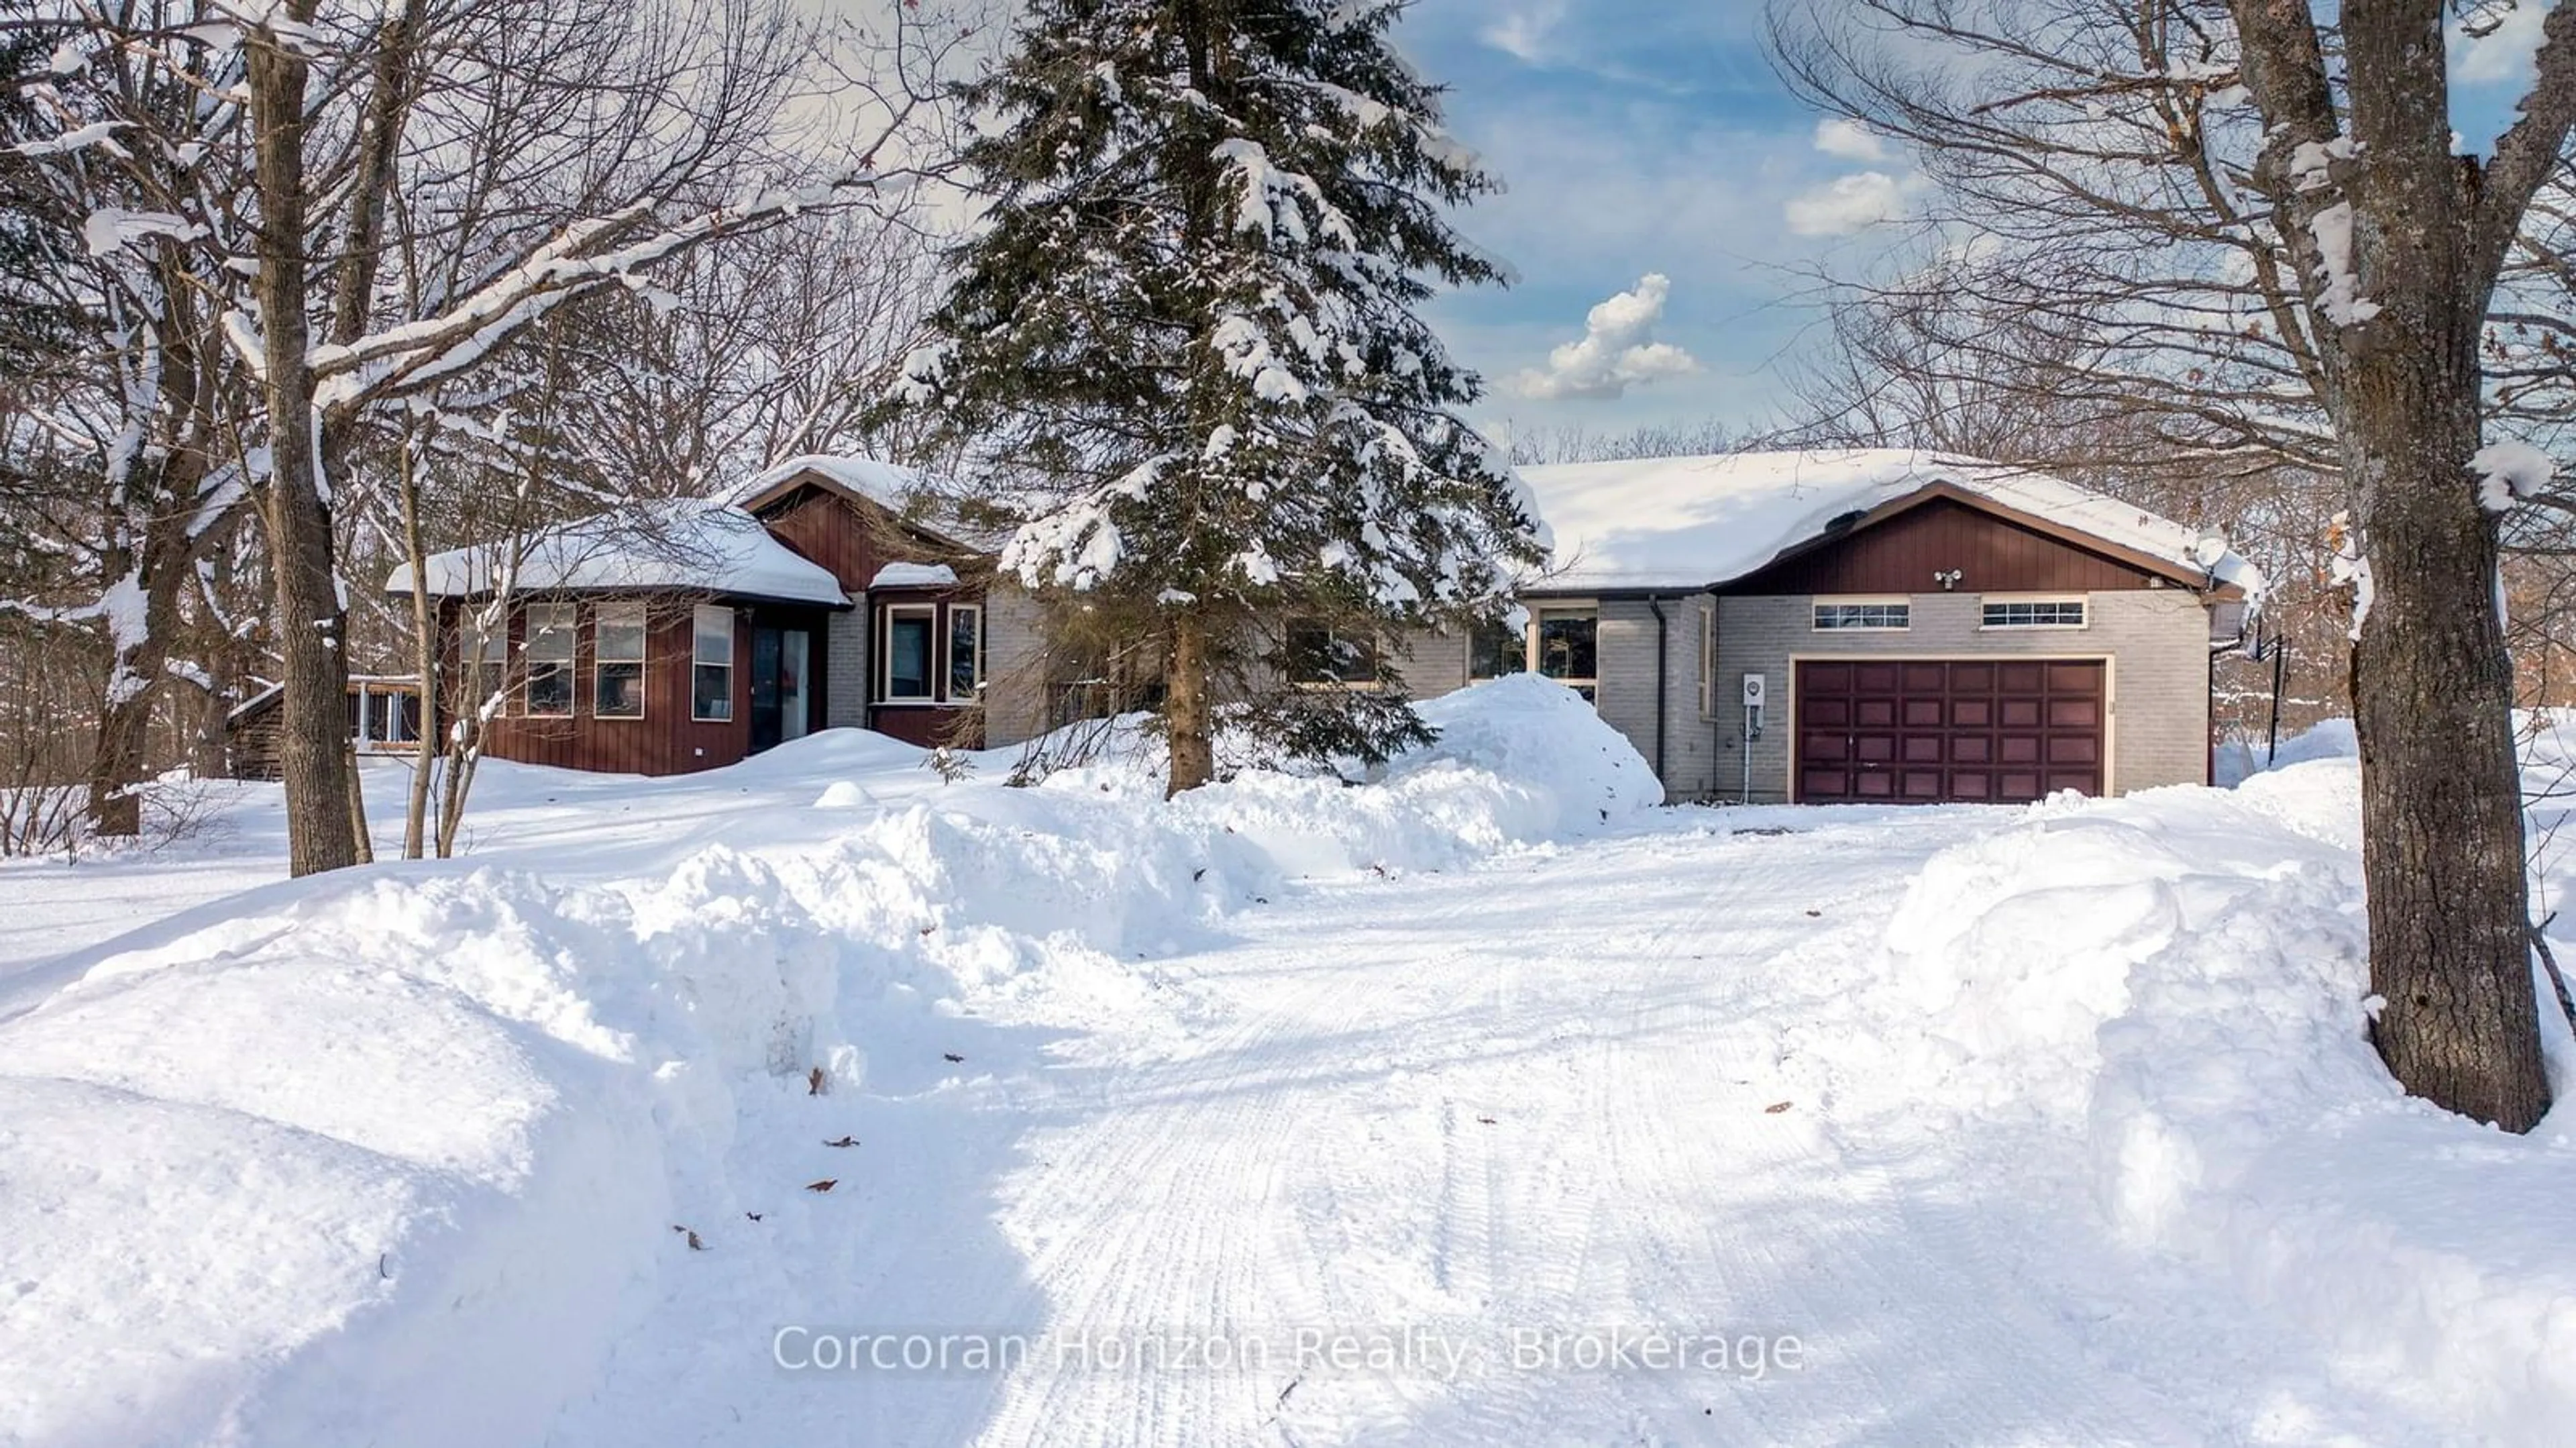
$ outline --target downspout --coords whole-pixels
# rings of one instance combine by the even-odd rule
[[[1669,622],[1660,597],[1649,596],[1647,602],[1658,623],[1657,674],[1657,707],[1654,768],[1659,784],[1665,784],[1669,796],[1670,790],[1666,773],[1666,742],[1668,719],[1669,674],[1668,669],[1669,641]]]

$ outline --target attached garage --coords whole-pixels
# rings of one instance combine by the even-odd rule
[[[2067,789],[2094,796],[2106,792],[2108,664],[2102,659],[1798,660],[1794,665],[1794,796],[1799,802],[2019,803]]]

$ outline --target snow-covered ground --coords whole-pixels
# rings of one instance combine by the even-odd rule
[[[644,782],[502,768],[478,805],[474,858],[275,883],[274,801],[246,787],[218,832],[145,860],[0,866],[0,1441],[40,1444],[1737,1443],[2558,1443],[2576,1406],[2576,1276],[2562,1245],[2576,1162],[2560,1116],[2526,1140],[2477,1129],[2396,1097],[2364,1042],[2352,764],[2325,757],[2212,790],[2003,810],[1646,809],[1643,764],[1567,693],[1519,679],[1439,702],[1444,743],[1365,787],[1252,774],[1165,808],[1139,771],[1111,766],[1008,790],[1001,758],[948,785],[889,740],[832,734],[696,779]]]

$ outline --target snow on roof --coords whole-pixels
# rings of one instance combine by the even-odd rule
[[[1531,581],[1531,591],[1559,592],[1706,587],[1755,572],[1787,549],[1823,535],[1836,520],[1864,512],[1942,482],[2017,513],[2061,526],[2165,563],[2182,573],[2261,592],[2262,575],[2214,532],[2195,529],[2061,479],[1975,459],[1918,451],[1841,449],[1773,452],[1528,467],[1520,470],[1557,538],[1556,572]]]
[[[528,539],[510,587],[539,592],[681,589],[731,596],[841,606],[849,602],[833,574],[787,548],[747,511],[713,499],[674,499],[630,505],[562,525]],[[507,575],[511,550],[501,545],[480,545],[436,554],[426,561],[430,593],[447,598],[494,592]],[[388,592],[408,592],[412,585],[410,567],[397,566],[386,582]]]
[[[815,473],[900,515],[926,487],[926,479],[916,470],[856,455],[817,455],[797,456],[774,465],[745,482],[733,495],[733,502],[747,502],[802,474]]]
[[[941,587],[958,585],[958,574],[949,565],[897,562],[885,565],[870,582],[869,588]]]

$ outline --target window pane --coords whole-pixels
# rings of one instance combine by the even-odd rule
[[[1818,630],[1849,629],[1903,630],[1910,627],[1910,603],[1820,603],[1813,606],[1813,628]]]
[[[1551,679],[1589,681],[1597,678],[1597,617],[1587,613],[1542,613],[1538,625],[1539,672]]]
[[[932,617],[925,613],[889,614],[888,635],[887,694],[888,699],[925,699],[931,697]]]
[[[2081,627],[2085,624],[2085,603],[2081,600],[2024,600],[1984,603],[1982,610],[1982,622],[1985,627]]]
[[[733,661],[733,609],[719,606],[702,606],[696,609],[694,617],[694,661],[700,665],[730,666]]]
[[[560,717],[572,714],[573,690],[572,668],[568,662],[532,662],[529,666],[526,689],[526,713],[531,716]]]
[[[958,700],[971,698],[981,677],[980,660],[980,609],[961,607],[950,611],[949,697]]]
[[[571,604],[530,605],[526,610],[526,653],[531,662],[569,662],[574,656],[574,609]]]
[[[693,718],[705,721],[728,721],[734,716],[730,664],[701,664],[693,666]]]
[[[1469,671],[1471,679],[1491,679],[1525,672],[1528,668],[1525,631],[1504,624],[1496,623],[1479,626],[1470,637]]]
[[[642,717],[644,712],[643,683],[643,665],[639,663],[602,662],[596,666],[594,715],[601,718],[633,719]]]
[[[633,606],[603,606],[597,611],[595,629],[595,653],[598,661],[620,663],[641,662],[645,656],[645,617],[642,608]]]

